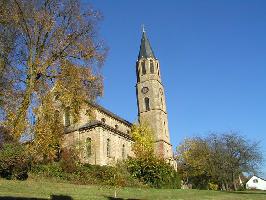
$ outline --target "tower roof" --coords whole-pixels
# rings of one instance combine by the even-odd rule
[[[155,58],[154,54],[149,41],[146,34],[145,30],[143,28],[143,31],[141,41],[140,49],[138,59],[145,58]]]

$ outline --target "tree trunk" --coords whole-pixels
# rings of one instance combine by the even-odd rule
[[[235,192],[237,189],[237,187],[234,173],[233,172],[232,177],[233,187],[235,188],[233,188]]]
[[[14,119],[13,120],[13,128],[12,126],[14,137],[17,139],[19,139],[22,133],[25,131],[26,127],[26,123],[27,113],[29,106],[31,102],[31,97],[34,86],[34,83],[35,73],[32,65],[29,65],[29,69],[27,73],[28,78],[26,82],[26,88],[23,99]]]
[[[227,192],[229,189],[228,183],[229,182],[225,181],[225,186]]]
[[[226,189],[224,181],[222,181],[222,190],[225,191]]]

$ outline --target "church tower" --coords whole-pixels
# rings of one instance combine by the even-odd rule
[[[140,49],[136,65],[136,69],[137,81],[136,88],[138,108],[138,115],[140,123],[145,122],[149,124],[153,130],[154,134],[155,150],[155,154],[167,159],[171,159],[173,156],[172,146],[170,142],[167,113],[166,109],[166,105],[164,88],[162,84],[160,70],[160,65],[159,61],[155,56],[148,39],[145,30],[143,30],[141,41]]]

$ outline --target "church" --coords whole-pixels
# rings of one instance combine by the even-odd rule
[[[88,108],[84,107],[81,112],[81,116],[79,122],[75,124],[71,123],[71,117],[65,114],[64,119],[65,131],[63,143],[63,147],[75,147],[79,148],[80,155],[79,155],[81,163],[87,163],[97,165],[114,165],[117,161],[126,159],[129,156],[133,157],[132,146],[134,142],[131,136],[131,131],[132,123],[131,123],[99,105],[88,103]],[[173,156],[172,146],[170,140],[164,88],[161,80],[160,65],[159,61],[155,56],[148,39],[145,30],[143,30],[138,58],[136,64],[136,94],[138,109],[138,118],[140,123],[144,122],[149,124],[153,130],[154,136],[155,154],[169,160],[172,160]],[[91,119],[87,117],[86,113],[88,109],[92,109],[94,115]]]

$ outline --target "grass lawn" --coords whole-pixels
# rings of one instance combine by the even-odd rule
[[[78,200],[102,200],[106,199],[112,200],[114,193],[114,188],[110,187],[90,185],[76,185],[67,183],[57,182],[53,180],[44,179],[42,180],[35,180],[31,179],[26,181],[17,181],[11,180],[11,181],[0,179],[0,200],[11,200],[16,199],[25,200],[42,199],[40,200],[55,199],[67,200],[71,199]],[[118,190],[118,196],[120,200],[128,199],[135,200],[139,199],[162,200],[170,199],[181,200],[266,200],[266,192],[255,191],[233,192],[232,193],[228,192],[213,191],[201,190],[195,190],[149,189],[127,188]],[[51,195],[65,195],[67,198],[62,198],[56,197],[52,198]],[[20,197],[22,198],[15,198]]]

